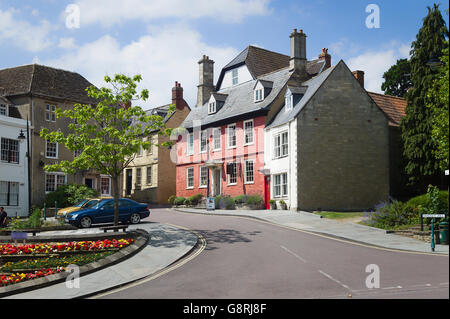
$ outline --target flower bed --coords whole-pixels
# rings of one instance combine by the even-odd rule
[[[117,248],[119,249],[128,246],[134,242],[134,239],[130,238],[131,239],[119,239],[91,241],[85,241],[62,243],[55,243],[51,244],[47,243],[18,245],[6,244],[0,245],[0,255],[18,255],[27,254],[31,255],[36,254],[46,254],[66,252],[89,251],[99,251]]]
[[[0,287],[6,286],[33,279],[37,278],[44,277],[58,273],[62,271],[63,270],[59,268],[57,269],[44,269],[30,273],[17,273],[9,275],[1,275],[0,278]]]

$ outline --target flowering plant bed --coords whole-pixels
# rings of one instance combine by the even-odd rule
[[[28,244],[21,245],[5,244],[0,244],[0,256],[11,255],[21,255],[25,254],[29,255],[58,253],[71,252],[79,252],[84,251],[88,252],[103,251],[109,249],[119,249],[128,246],[134,242],[134,239],[130,238],[131,239],[118,239],[120,240],[112,239],[113,240],[108,239],[95,241],[85,241],[62,243],[50,243]]]
[[[0,287],[6,286],[37,278],[45,277],[51,275],[58,273],[62,271],[62,269],[44,269],[30,273],[16,273],[8,275],[1,275],[0,278]]]
[[[67,266],[72,264],[80,266],[93,262],[111,255],[116,251],[103,251],[105,252],[86,254],[78,254],[70,256],[58,257],[51,257],[35,259],[36,258],[29,259],[13,262],[8,262],[0,267],[0,272],[4,273],[11,272],[19,272],[24,273],[38,271],[44,269],[63,269]]]

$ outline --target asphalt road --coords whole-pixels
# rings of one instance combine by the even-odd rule
[[[282,299],[327,298],[374,298],[449,298],[449,257],[443,256],[398,252],[353,244],[348,242],[305,233],[246,218],[221,216],[208,216],[175,212],[164,209],[154,209],[149,220],[186,227],[199,233],[206,239],[206,246],[202,252],[182,266],[152,280],[146,280],[97,296],[101,298],[134,299],[144,298],[167,299],[241,299]],[[376,265],[379,270],[380,287],[369,289],[366,285],[367,277],[374,272],[366,272],[367,265]]]

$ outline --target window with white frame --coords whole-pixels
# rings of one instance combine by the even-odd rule
[[[146,179],[147,185],[151,185],[152,183],[152,166],[148,166],[146,169]]]
[[[228,124],[227,130],[228,148],[231,148],[236,147],[236,124],[230,124],[229,126]]]
[[[253,120],[247,120],[249,121],[244,121],[243,125],[244,127],[244,145],[253,144],[253,140],[254,136],[253,132],[254,124]]]
[[[221,128],[214,128],[213,131],[213,149],[214,151],[221,150]]]
[[[208,172],[209,172],[208,168],[203,166],[204,167],[200,167],[199,176],[199,187],[207,187],[208,179]]]
[[[55,191],[58,187],[66,184],[66,175],[64,174],[50,173],[46,173],[45,180],[45,190],[46,192],[50,192]]]
[[[200,132],[199,146],[200,152],[201,153],[205,153],[207,150],[207,130],[204,130]]]
[[[8,116],[8,105],[4,104],[0,104],[0,115]]]
[[[233,185],[237,183],[237,163],[235,162],[231,163],[228,163],[227,166],[228,184],[229,185]]]
[[[194,168],[192,167],[186,169],[186,188],[190,189],[194,188]]]
[[[252,160],[246,160],[245,163],[245,183],[254,183],[254,161]]]
[[[45,111],[45,120],[47,121],[56,122],[56,105],[46,104]]]
[[[101,194],[104,195],[110,195],[111,193],[111,178],[106,176],[102,176],[100,180],[101,190]]]
[[[189,155],[193,155],[194,145],[194,137],[193,133],[189,133],[187,137],[187,154]]]
[[[292,94],[288,94],[285,98],[285,110],[288,111],[292,110],[293,106],[293,96]]]
[[[283,157],[288,155],[288,132],[283,132],[274,136],[274,157],[277,158]]]
[[[216,113],[216,102],[210,102],[209,105],[208,110],[208,114],[211,114]]]
[[[287,173],[281,173],[283,174],[278,174],[273,176],[274,183],[273,185],[273,189],[274,197],[280,197],[287,196],[288,194],[288,188]]]
[[[75,150],[74,153],[74,157],[77,157],[81,155],[83,151],[84,150]]]
[[[232,84],[234,85],[238,84],[239,80],[238,82],[238,69],[233,69],[232,72]]]
[[[263,89],[261,88],[257,89],[255,89],[254,92],[255,96],[254,97],[254,101],[257,102],[262,101],[263,99]]]
[[[137,155],[138,157],[142,157],[143,153],[143,149],[141,144],[139,147],[139,149]]]
[[[58,143],[54,143],[52,142],[46,141],[46,158],[57,158],[58,156]]]
[[[11,139],[5,138],[1,138],[1,161],[11,163],[18,164],[19,162],[19,141]]]
[[[5,181],[0,181],[0,206],[19,206],[19,183],[17,182]]]

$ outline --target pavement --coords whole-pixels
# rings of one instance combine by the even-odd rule
[[[149,276],[167,267],[190,252],[197,243],[198,238],[192,232],[161,223],[146,222],[144,221],[137,225],[130,225],[129,229],[139,228],[148,231],[151,237],[148,245],[135,255],[119,263],[109,267],[81,277],[79,288],[67,288],[65,282],[23,293],[9,296],[2,299],[42,299],[43,295],[47,299],[67,299],[78,298],[91,295],[101,291],[111,289]],[[97,228],[40,233],[36,236],[66,235],[87,234],[104,232]]]
[[[276,224],[301,230],[324,234],[353,241],[385,248],[419,252],[431,253],[431,244],[411,238],[389,233],[384,230],[350,222],[346,223],[326,218],[322,218],[318,215],[303,211],[297,212],[286,210],[221,210],[207,211],[206,209],[190,208],[176,208],[175,210],[181,212],[202,214],[232,216],[238,216],[254,218]],[[449,254],[449,245],[436,245],[434,253],[439,254]]]

